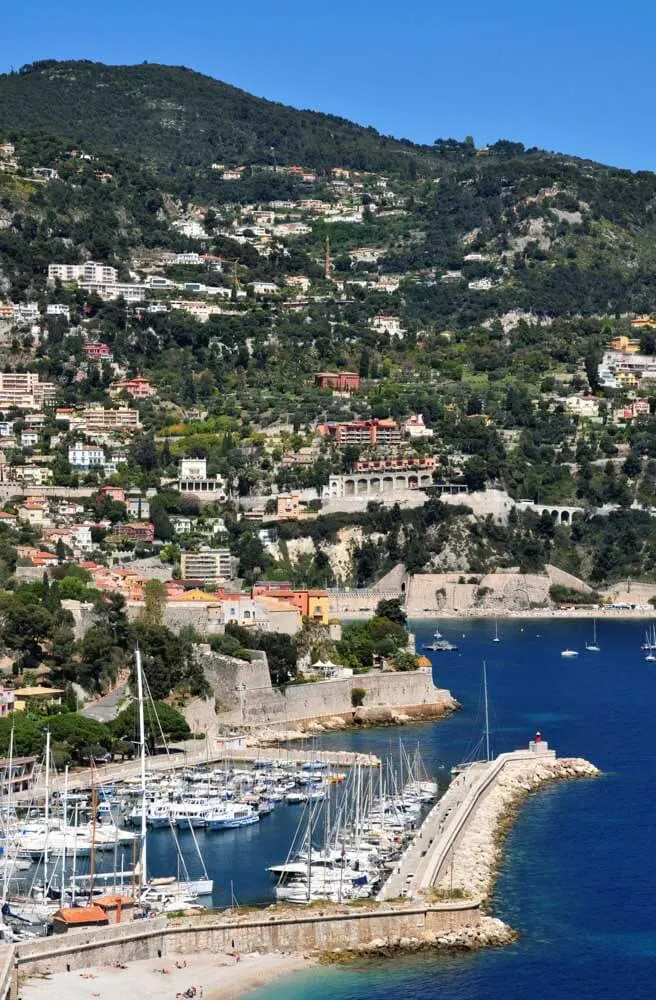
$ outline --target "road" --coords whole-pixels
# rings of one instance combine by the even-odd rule
[[[427,815],[418,832],[399,860],[395,869],[383,886],[378,896],[379,900],[394,899],[402,895],[413,896],[419,888],[432,851],[449,820],[461,804],[470,788],[477,782],[488,766],[483,762],[472,765],[455,777],[447,790]]]
[[[100,722],[106,723],[112,721],[119,714],[119,706],[126,693],[128,685],[127,683],[120,686],[114,691],[98,700],[84,707],[81,711],[82,715]]]

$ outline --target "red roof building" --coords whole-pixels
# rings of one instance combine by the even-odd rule
[[[324,372],[316,373],[314,377],[316,385],[322,388],[330,388],[338,391],[347,392],[357,391],[360,386],[360,376],[358,373],[349,371],[342,371],[338,372]]]

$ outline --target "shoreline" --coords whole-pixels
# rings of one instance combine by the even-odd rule
[[[419,611],[408,612],[408,621],[441,619],[458,620],[477,619],[481,618],[490,620],[527,619],[541,620],[560,619],[626,619],[633,620],[644,619],[651,620],[656,614],[656,609],[649,611],[645,609],[635,610],[605,609],[601,608],[591,609],[582,608],[570,609],[554,609],[537,608],[513,610],[470,609],[466,611],[443,610]]]
[[[199,952],[193,955],[169,954],[162,958],[133,961],[116,966],[101,967],[93,966],[79,972],[64,972],[26,978],[21,984],[19,993],[21,1000],[98,1000],[116,1000],[117,996],[138,996],[140,1000],[170,1000],[192,987],[196,989],[194,1000],[233,1000],[261,987],[269,985],[280,978],[311,967],[319,962],[317,958],[297,953],[255,953],[239,955],[239,960],[233,955],[219,955],[208,952]]]

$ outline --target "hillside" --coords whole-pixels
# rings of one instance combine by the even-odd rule
[[[143,160],[163,172],[174,174],[184,167],[207,168],[212,162],[253,163],[299,163],[316,168],[338,165],[369,170],[410,170],[409,159],[433,155],[430,150],[390,138],[335,116],[293,109],[255,96],[186,68],[143,63],[137,66],[112,66],[86,61],[59,62],[47,60],[23,67],[18,73],[0,75],[0,128],[28,132],[40,131],[102,151],[116,151]]]

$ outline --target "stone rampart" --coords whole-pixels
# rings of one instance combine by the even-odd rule
[[[325,719],[337,716],[353,716],[352,689],[359,688],[365,691],[362,705],[365,710],[388,709],[409,714],[441,715],[453,709],[456,705],[449,692],[435,687],[430,671],[417,670],[401,673],[370,673],[347,678],[297,685],[290,685],[283,689],[249,691],[245,700],[244,719],[245,724],[266,726]]]
[[[409,938],[428,939],[436,933],[477,926],[482,919],[478,901],[467,900],[430,905],[423,904],[400,908],[381,906],[370,910],[341,908],[328,913],[288,912],[275,914],[270,910],[244,917],[209,914],[168,920],[164,918],[89,931],[75,931],[14,946],[12,958],[19,975],[41,975],[162,957],[168,953],[193,954],[203,951],[219,954],[235,949],[242,953],[280,951],[319,952],[359,948],[375,940]],[[0,994],[0,1000],[6,1000],[7,988]]]

